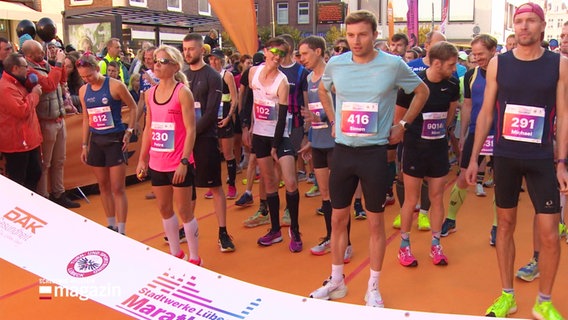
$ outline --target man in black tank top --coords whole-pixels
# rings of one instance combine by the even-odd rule
[[[476,184],[477,158],[495,117],[494,167],[495,177],[495,196],[498,218],[496,249],[503,293],[486,311],[487,316],[504,317],[517,311],[513,286],[515,247],[513,235],[515,229],[519,192],[522,179],[526,179],[528,192],[536,212],[535,222],[541,245],[539,264],[541,277],[538,296],[532,311],[533,316],[538,319],[563,319],[551,302],[551,293],[558,266],[560,253],[558,227],[560,216],[559,189],[562,194],[568,193],[568,173],[566,169],[568,142],[568,105],[565,97],[568,87],[568,59],[539,47],[546,25],[543,9],[534,3],[527,3],[518,7],[514,15],[514,25],[517,42],[517,48],[491,60],[487,70],[485,98],[478,118],[473,149],[466,177],[469,184]],[[553,154],[554,121],[556,120],[556,161]]]

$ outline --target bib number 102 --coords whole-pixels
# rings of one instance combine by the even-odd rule
[[[365,125],[369,124],[370,119],[369,115],[354,114],[350,114],[347,120],[348,123],[353,124],[361,124]]]

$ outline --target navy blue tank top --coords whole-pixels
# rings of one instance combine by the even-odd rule
[[[512,51],[498,56],[498,67],[497,74],[498,92],[495,113],[496,124],[495,135],[494,155],[499,156],[520,159],[546,159],[553,158],[554,123],[556,115],[556,90],[559,77],[559,71],[560,55],[547,50],[540,58],[532,61],[522,61],[516,58]]]
[[[109,78],[105,76],[105,81],[100,89],[96,91],[92,90],[91,85],[87,83],[87,86],[84,98],[89,116],[90,131],[94,133],[103,134],[115,133],[125,131],[125,126],[122,122],[122,117],[121,113],[122,105],[122,101],[113,98],[110,91]]]

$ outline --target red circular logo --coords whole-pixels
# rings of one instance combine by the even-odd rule
[[[71,276],[79,278],[88,277],[96,274],[100,272],[105,269],[108,265],[110,260],[110,256],[105,252],[98,250],[84,252],[76,256],[69,262],[67,267],[67,271]]]

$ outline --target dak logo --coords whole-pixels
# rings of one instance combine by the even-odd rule
[[[36,234],[37,229],[42,228],[47,224],[47,222],[18,207],[14,208],[16,209],[11,210],[4,215],[4,218],[12,222],[21,226],[25,230],[29,231],[34,234]]]
[[[73,258],[68,264],[67,269],[68,274],[74,277],[79,278],[88,277],[96,274],[104,270],[108,266],[110,259],[109,255],[105,252],[98,250],[93,250],[82,253]]]

